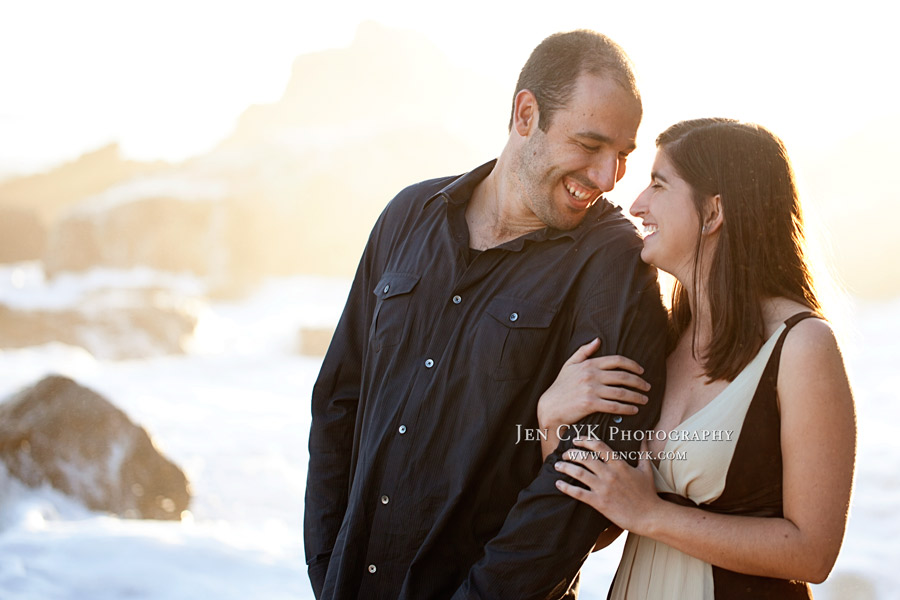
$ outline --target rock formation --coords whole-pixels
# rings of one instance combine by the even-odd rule
[[[145,430],[131,422],[127,416],[97,393],[61,376],[50,376],[0,403],[0,459],[5,463],[10,474],[33,488],[47,484],[82,501],[89,508],[131,518],[178,520],[190,501],[189,484],[183,472],[156,449]]]

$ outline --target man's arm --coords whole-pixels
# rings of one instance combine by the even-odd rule
[[[588,506],[564,495],[554,485],[561,476],[552,466],[573,443],[565,440],[545,461],[536,479],[520,493],[501,530],[486,546],[483,558],[471,568],[466,579],[453,596],[454,600],[510,598],[524,599],[546,599],[562,597],[569,588],[601,532],[610,524],[609,520]],[[586,305],[578,308],[579,316],[568,353],[599,334],[602,340],[601,353],[625,355],[645,367],[645,379],[652,384],[648,402],[637,415],[622,417],[621,423],[613,423],[614,415],[597,413],[586,418],[580,423],[597,425],[596,433],[616,450],[638,450],[639,442],[608,438],[608,429],[611,424],[622,429],[643,430],[652,428],[656,423],[665,383],[665,348],[666,314],[661,304],[655,270],[640,262],[639,253],[632,246],[626,254],[609,263]]]
[[[353,439],[361,386],[362,367],[365,360],[367,337],[374,302],[372,272],[377,261],[379,232],[385,219],[384,213],[373,230],[357,270],[348,299],[315,383],[312,396],[312,420],[309,438],[309,462],[305,500],[304,539],[308,572],[315,596],[319,597],[324,583],[332,550],[347,507],[352,456],[347,447]]]

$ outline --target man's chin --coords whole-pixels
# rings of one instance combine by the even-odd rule
[[[552,223],[546,223],[551,227],[560,231],[570,231],[580,226],[586,217],[590,206],[580,210],[569,209],[566,214],[557,214],[553,216]]]
[[[548,226],[555,230],[562,231],[571,231],[579,227],[584,221],[584,216],[576,220],[558,221],[554,223],[549,223]]]

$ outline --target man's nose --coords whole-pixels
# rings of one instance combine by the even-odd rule
[[[619,161],[618,156],[605,156],[599,157],[589,170],[588,175],[595,187],[599,189],[604,193],[612,191],[618,179],[619,167]]]

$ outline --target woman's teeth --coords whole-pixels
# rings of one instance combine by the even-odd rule
[[[644,232],[645,236],[648,236],[658,231],[658,226],[656,225],[644,224],[643,227]]]

